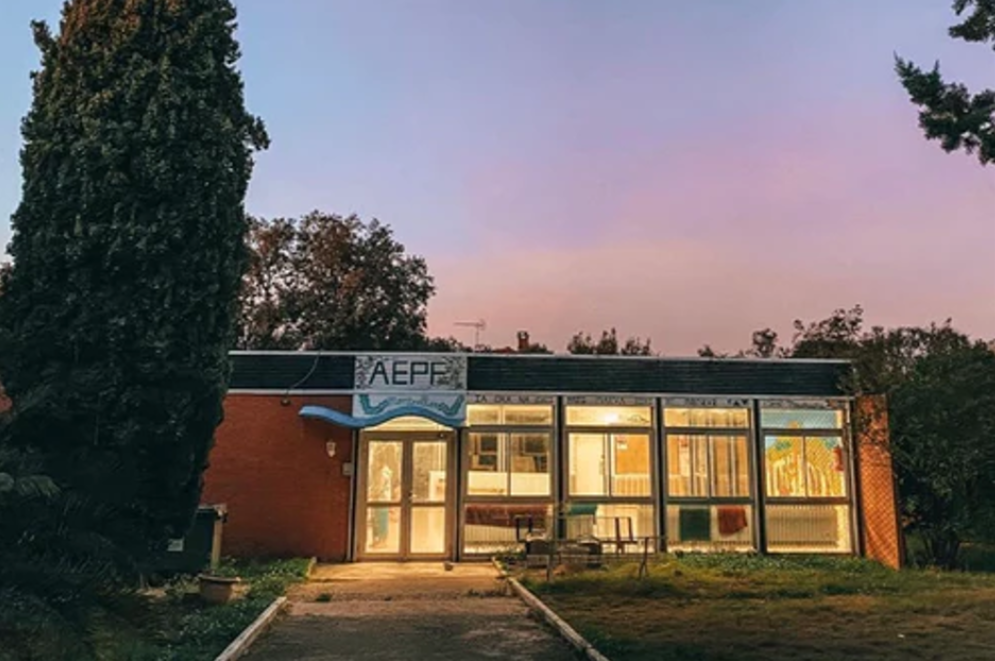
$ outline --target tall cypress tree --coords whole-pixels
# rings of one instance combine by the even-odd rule
[[[262,122],[245,111],[241,76],[234,66],[240,55],[234,35],[236,11],[229,0],[70,0],[64,7],[58,36],[42,23],[32,25],[43,63],[33,77],[34,102],[23,124],[23,198],[12,219],[14,234],[9,250],[15,261],[0,298],[0,379],[15,405],[2,432],[3,442],[41,452],[47,472],[58,484],[108,514],[103,532],[139,561],[185,530],[197,503],[214,431],[221,419],[240,278],[245,266],[244,241],[248,226],[243,203],[252,168],[252,153],[269,143]]]

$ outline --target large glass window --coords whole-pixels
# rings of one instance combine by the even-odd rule
[[[840,408],[782,408],[762,409],[764,474],[766,502],[767,549],[772,552],[835,553],[852,551],[851,518],[851,505],[849,501],[847,445],[843,430],[846,412]]]
[[[566,422],[568,426],[621,427],[646,427],[653,424],[652,407],[648,406],[602,406],[572,405],[567,408]]]
[[[651,467],[650,434],[610,433],[570,433],[569,438],[570,471],[569,488],[570,496],[639,497],[650,496],[652,492],[650,483]]]
[[[765,436],[766,493],[768,497],[824,498],[829,497],[846,497],[846,471],[842,438],[838,436]]]
[[[526,405],[471,404],[467,406],[467,421],[469,426],[508,425],[533,426],[551,426],[553,422],[553,406],[548,404]]]
[[[698,435],[681,435],[667,436],[668,495],[679,497],[750,497],[750,479],[748,438],[744,436]]]
[[[610,502],[606,503],[572,502],[567,506],[565,521],[565,534],[567,539],[576,540],[597,539],[605,552],[633,553],[642,550],[644,543],[648,540],[650,550],[656,550],[655,538],[654,509],[652,504]]]
[[[553,508],[554,406],[551,402],[521,404],[470,404],[467,408],[468,430],[463,434],[466,499],[462,513],[463,552],[469,554],[490,554],[503,551],[520,550],[527,541],[552,535]]]
[[[666,529],[668,548],[675,550],[749,550],[755,548],[754,519],[754,496],[749,430],[751,417],[748,408],[667,408],[664,414],[666,434]]]
[[[551,496],[550,456],[551,434],[542,432],[470,432],[468,436],[468,467],[467,494],[472,496]]]
[[[664,421],[666,427],[713,428],[749,428],[749,410],[745,408],[665,408]]]
[[[567,456],[566,477],[567,500],[564,504],[562,530],[568,540],[597,539],[606,552],[635,553],[647,543],[652,550],[656,548],[656,509],[653,503],[653,436],[654,408],[649,405],[576,404],[567,406],[565,418],[568,427],[565,448]]]
[[[532,539],[548,537],[551,531],[552,519],[552,506],[548,503],[517,503],[468,503],[464,510],[464,526],[463,542],[464,552],[469,554],[496,553],[518,549],[524,543]]]
[[[786,409],[766,408],[761,411],[762,427],[769,429],[841,429],[844,424],[844,411],[839,409]]]

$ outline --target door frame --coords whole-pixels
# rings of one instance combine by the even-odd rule
[[[456,455],[458,443],[456,430],[451,429],[442,431],[364,430],[358,434],[358,446],[356,476],[357,483],[354,518],[353,555],[356,561],[409,561],[453,559],[455,532],[457,481]],[[400,525],[399,553],[370,553],[365,550],[367,535],[367,493],[369,458],[369,446],[371,441],[392,442],[402,442],[402,462],[401,495],[399,504],[401,520]],[[420,506],[411,499],[413,472],[413,448],[415,442],[445,442],[446,474],[445,501],[438,507],[444,511],[444,539],[443,552],[436,554],[416,554],[410,552],[411,520],[412,508]]]

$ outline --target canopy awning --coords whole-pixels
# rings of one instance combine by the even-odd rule
[[[400,417],[418,417],[427,419],[444,426],[455,428],[460,427],[466,421],[464,417],[450,417],[430,407],[411,404],[397,407],[376,415],[357,417],[327,407],[315,405],[308,405],[301,408],[299,415],[306,418],[318,419],[351,429],[362,429],[376,426]]]

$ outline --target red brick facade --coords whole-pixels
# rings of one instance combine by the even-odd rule
[[[889,431],[886,401],[881,395],[857,398],[854,409],[858,456],[857,482],[859,486],[860,508],[860,531],[864,555],[893,568],[899,568],[902,563],[902,540],[899,523],[894,474],[891,457],[888,447]]]
[[[343,475],[343,464],[353,461],[352,432],[320,421],[302,419],[298,414],[302,405],[315,404],[347,412],[351,411],[351,398],[347,396],[295,396],[230,394],[225,401],[225,420],[218,429],[205,480],[202,502],[206,504],[227,504],[229,515],[224,529],[223,552],[228,556],[315,556],[324,561],[342,561],[347,557],[350,511],[350,477]],[[326,441],[336,442],[336,456],[329,457],[326,450]]]

